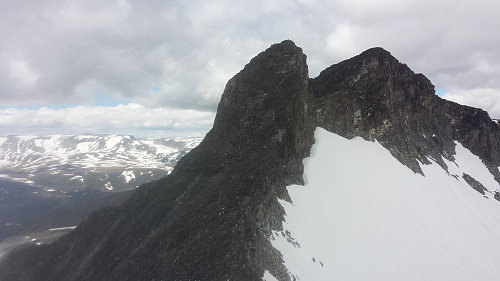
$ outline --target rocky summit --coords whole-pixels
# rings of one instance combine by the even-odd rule
[[[500,179],[500,127],[484,111],[444,100],[435,95],[434,87],[424,75],[416,74],[382,48],[369,49],[357,56],[327,68],[317,78],[309,79],[305,54],[291,41],[287,40],[272,46],[254,58],[228,82],[220,101],[213,127],[200,144],[181,159],[170,175],[139,187],[127,202],[117,207],[109,207],[91,215],[73,231],[51,244],[25,248],[12,254],[0,262],[0,280],[261,280],[267,271],[278,280],[293,279],[284,263],[283,256],[272,244],[273,233],[284,232],[285,211],[280,201],[292,201],[286,186],[305,183],[303,159],[310,155],[315,129],[320,127],[346,138],[361,137],[366,140],[379,142],[401,163],[414,173],[423,175],[422,165],[433,161],[446,170],[454,158],[457,142],[479,157],[498,183]],[[471,187],[484,194],[485,188],[471,175],[463,175]]]

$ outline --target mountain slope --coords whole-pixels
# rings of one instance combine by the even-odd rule
[[[500,245],[497,241],[500,234],[500,203],[487,191],[487,198],[470,187],[461,174],[466,173],[481,181],[488,190],[497,190],[499,186],[480,159],[458,143],[454,162],[444,160],[449,168],[449,174],[431,159],[430,164],[421,166],[424,176],[412,172],[391,156],[389,152],[377,142],[368,142],[358,137],[350,140],[317,128],[316,139],[310,158],[305,159],[305,177],[307,183],[303,186],[293,185],[288,187],[292,202],[281,201],[287,213],[283,232],[274,232],[273,245],[283,254],[285,263],[291,275],[304,280],[497,280],[500,272],[497,262],[500,258]],[[297,247],[287,241],[292,239]]]
[[[293,275],[306,276],[308,269],[292,268],[289,258],[295,256],[294,246],[289,252],[274,240],[283,235],[289,246],[300,240],[301,231],[287,232],[288,225],[282,225],[286,215],[287,222],[301,221],[286,202],[300,201],[294,192],[304,181],[303,159],[309,156],[316,128],[321,127],[340,136],[351,138],[358,136],[370,141],[378,140],[377,150],[388,150],[398,161],[390,162],[396,173],[405,173],[409,179],[433,177],[422,164],[431,164],[456,181],[452,163],[456,159],[458,143],[480,157],[494,183],[498,182],[499,151],[497,137],[500,132],[498,125],[483,111],[445,101],[434,95],[434,87],[423,75],[414,73],[383,49],[375,48],[325,70],[316,78],[309,80],[305,54],[289,40],[274,45],[256,57],[228,82],[220,102],[213,128],[196,148],[182,158],[169,176],[140,187],[125,204],[97,212],[70,233],[51,245],[28,248],[13,254],[0,264],[0,277],[12,280],[259,280],[263,277],[292,281]],[[469,171],[457,187],[479,194],[481,183],[494,197],[495,188],[480,175]],[[314,230],[308,238],[313,239],[326,235],[323,228]],[[328,213],[317,217],[325,220],[334,215]],[[302,214],[311,210],[297,207]],[[426,195],[441,198],[437,192]],[[407,233],[406,238],[412,239],[416,237]],[[357,154],[356,147],[348,153]],[[395,181],[394,186],[405,188]],[[487,202],[500,203],[484,198]]]

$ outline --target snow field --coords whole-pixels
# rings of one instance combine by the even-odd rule
[[[491,191],[500,188],[480,159],[458,144],[455,164],[448,161],[450,175],[437,164],[421,165],[426,177],[414,173],[395,159],[386,149],[376,142],[367,142],[360,138],[346,139],[318,127],[315,133],[316,142],[309,158],[305,159],[305,186],[292,185],[288,187],[293,203],[281,201],[287,214],[283,232],[275,232],[272,243],[282,254],[290,274],[302,280],[402,280],[498,280],[500,255],[500,203],[491,196],[487,199],[468,185],[461,177],[463,172],[469,174]],[[295,241],[300,247],[295,246],[286,240]]]

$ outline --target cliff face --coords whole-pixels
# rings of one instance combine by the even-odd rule
[[[419,163],[429,164],[428,157],[436,160],[443,168],[447,168],[442,159],[453,160],[455,141],[459,142],[481,158],[499,182],[500,176],[498,171],[500,150],[499,125],[492,121],[486,112],[480,109],[460,105],[442,99],[435,95],[434,87],[424,75],[413,73],[406,65],[401,63],[386,51],[380,48],[372,48],[357,56],[328,68],[310,82],[315,98],[315,117],[317,125],[348,138],[360,136],[368,140],[377,140],[389,150],[401,162],[416,172],[422,173]]]
[[[313,142],[313,129],[307,115],[307,107],[312,104],[312,94],[308,88],[306,57],[292,41],[285,41],[270,48],[256,57],[239,73],[228,82],[220,102],[213,128],[198,147],[181,159],[172,173],[166,178],[140,187],[126,204],[120,208],[109,208],[93,215],[69,235],[49,246],[41,246],[14,255],[5,263],[0,275],[8,276],[12,280],[74,280],[259,280],[267,267],[277,276],[286,272],[278,252],[270,244],[271,229],[280,227],[284,212],[276,198],[287,198],[286,184],[302,183],[302,159],[306,157]],[[17,272],[20,267],[29,269]]]
[[[213,128],[199,146],[182,158],[170,175],[160,180],[141,186],[123,206],[105,209],[92,215],[73,232],[50,245],[28,248],[13,254],[0,263],[0,280],[260,280],[266,269],[281,280],[289,280],[279,252],[270,244],[271,230],[281,230],[284,211],[277,198],[289,200],[286,185],[303,183],[302,159],[309,155],[314,129],[319,126],[346,137],[360,136],[366,139],[379,141],[401,162],[417,173],[422,173],[419,163],[427,163],[430,156],[447,169],[442,157],[452,160],[456,140],[481,158],[499,181],[500,175],[496,167],[500,166],[499,127],[484,111],[442,100],[434,94],[434,87],[423,75],[414,73],[383,49],[375,48],[325,70],[316,79],[309,79],[305,55],[292,41],[283,41],[258,55],[228,82],[220,102]]]

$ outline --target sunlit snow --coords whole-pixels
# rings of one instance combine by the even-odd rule
[[[67,227],[53,228],[49,229],[49,231],[53,231],[66,230],[70,229],[71,230],[75,229],[78,226],[71,226]]]
[[[82,176],[76,175],[78,176],[72,176],[74,177],[70,178],[70,182],[72,180],[78,180],[82,182],[83,184],[84,182],[84,178]]]
[[[315,132],[316,141],[309,158],[304,159],[306,186],[293,185],[288,187],[293,204],[281,200],[287,214],[283,232],[275,232],[272,243],[282,254],[290,274],[302,280],[441,280],[483,280],[498,280],[500,273],[500,242],[500,203],[487,192],[488,199],[470,187],[461,177],[465,172],[479,181],[490,191],[496,191],[499,186],[478,158],[457,143],[456,163],[448,162],[450,175],[437,164],[421,165],[426,177],[414,173],[395,159],[386,149],[376,142],[368,142],[360,138],[349,140],[319,128]]]
[[[111,183],[110,182],[106,182],[104,186],[104,187],[110,191],[114,190],[113,189],[113,187]]]
[[[123,174],[122,175],[127,183],[128,183],[132,180],[135,180],[135,175],[133,171],[125,171],[121,173]]]
[[[115,146],[121,142],[124,137],[120,136],[108,136],[108,138],[106,140],[106,147],[107,149],[111,149],[115,147]]]

